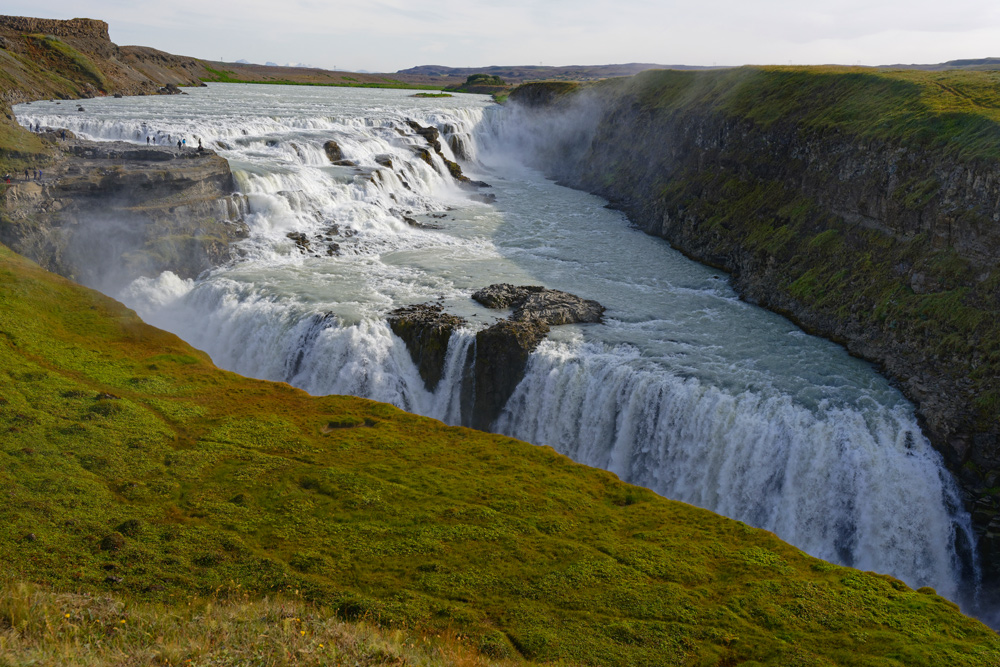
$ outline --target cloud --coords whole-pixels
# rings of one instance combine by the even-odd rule
[[[940,2],[925,0],[878,2],[847,0],[834,3],[803,0],[702,0],[696,3],[671,0],[557,0],[425,0],[419,6],[399,0],[350,1],[290,0],[279,5],[270,0],[217,1],[179,0],[153,6],[118,0],[89,0],[86,14],[109,21],[113,38],[120,43],[139,43],[178,53],[208,58],[311,62],[320,66],[390,71],[416,65],[431,53],[453,65],[521,64],[597,64],[641,61],[667,64],[820,63],[936,62],[953,58],[991,55],[1000,41],[1000,4],[983,0],[953,0],[945,12]],[[79,3],[63,0],[48,1],[44,10],[24,0],[15,0],[7,12],[67,19],[80,14]]]

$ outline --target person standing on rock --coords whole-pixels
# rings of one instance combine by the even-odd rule
[[[147,145],[150,145],[151,141],[150,137],[148,135],[146,138]]]
[[[26,168],[24,171],[24,180],[27,181],[29,180],[29,170]]]
[[[178,140],[177,144],[177,148],[180,150],[182,148],[182,144],[180,140]]]

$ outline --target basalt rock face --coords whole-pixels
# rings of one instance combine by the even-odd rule
[[[548,324],[538,320],[519,321],[502,320],[476,334],[474,386],[474,403],[471,426],[476,429],[487,430],[500,413],[524,375],[529,356],[544,339],[549,330]]]
[[[526,95],[525,120],[547,128],[559,117],[577,125],[534,156],[540,166],[563,183],[605,196],[645,232],[664,238],[690,257],[729,272],[742,297],[790,317],[808,331],[842,343],[853,354],[877,363],[916,405],[925,433],[944,457],[966,495],[980,539],[982,559],[994,576],[1000,574],[1000,499],[993,491],[1000,483],[1000,278],[1000,163],[990,158],[967,158],[934,145],[890,136],[859,136],[831,127],[798,124],[794,117],[760,120],[752,108],[736,111],[720,102],[690,102],[705,93],[700,81],[663,73],[554,101],[544,95]]]
[[[514,309],[511,316],[477,332],[475,345],[466,361],[467,370],[464,381],[463,423],[479,430],[488,430],[499,415],[524,375],[530,355],[544,339],[552,325],[586,322],[600,322],[604,308],[595,301],[585,300],[570,294],[537,286],[515,286],[508,284],[493,284],[474,293],[472,299],[491,309]],[[468,324],[464,319],[445,313],[441,304],[421,304],[397,309],[389,314],[390,327],[405,343],[428,389],[434,391],[443,374],[448,345],[453,331]]]
[[[56,157],[43,168],[40,180],[33,171],[19,173],[4,195],[4,207],[0,214],[0,241],[52,271],[96,287],[118,286],[139,276],[154,276],[167,269],[188,278],[230,259],[230,243],[246,236],[248,230],[242,219],[247,207],[243,198],[235,193],[233,179],[227,161],[210,151],[142,146],[119,142],[91,142],[61,137],[61,133],[50,132],[44,136],[55,145]]]
[[[436,127],[428,126],[422,126],[415,121],[408,120],[407,124],[416,134],[424,139],[444,163],[450,174],[461,186],[471,189],[490,187],[487,183],[479,181],[473,181],[464,175],[460,165],[445,156],[440,140],[440,132]],[[433,161],[427,149],[417,148],[417,153],[424,161],[433,166]]]
[[[439,304],[420,304],[394,309],[387,318],[393,332],[405,342],[412,357],[428,390],[434,391],[443,375],[448,346],[452,333],[457,329],[467,324],[463,318],[443,312],[443,306]]]

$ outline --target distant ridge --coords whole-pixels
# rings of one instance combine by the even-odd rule
[[[936,64],[896,64],[879,66],[880,68],[901,69],[910,69],[932,71],[940,71],[952,69],[991,70],[1000,70],[1000,57],[985,57],[987,58],[969,59],[958,59]]]
[[[645,63],[629,63],[625,64],[599,65],[584,66],[578,65],[565,66],[517,65],[460,68],[437,65],[425,65],[399,70],[396,74],[401,75],[455,79],[459,78],[463,79],[472,74],[481,73],[500,77],[511,83],[522,83],[527,81],[550,80],[567,80],[582,81],[616,77],[631,76],[647,70],[658,69],[693,70],[712,69],[715,67],[679,65],[665,65]]]

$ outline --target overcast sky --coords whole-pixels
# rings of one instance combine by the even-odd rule
[[[605,64],[635,62],[701,65],[780,64],[850,64],[935,63],[953,59],[1000,56],[1000,3],[995,0],[920,0],[815,2],[808,0],[621,0],[426,0],[416,3],[403,0],[356,0],[352,2],[312,0],[173,0],[153,4],[128,0],[48,1],[6,0],[2,13],[64,19],[83,16],[108,21],[113,42],[150,46],[173,53],[215,60],[288,63],[301,62],[318,67],[389,72],[427,63],[452,66]]]

